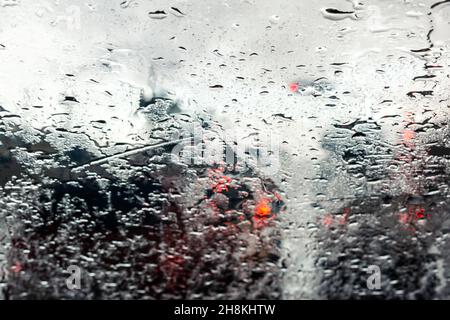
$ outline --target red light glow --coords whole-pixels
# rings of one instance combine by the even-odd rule
[[[299,87],[297,83],[290,83],[289,86],[289,90],[294,93],[298,91]]]

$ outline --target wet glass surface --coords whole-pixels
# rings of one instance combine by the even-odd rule
[[[391,298],[395,299],[450,298],[450,254],[449,127],[450,1],[381,0],[261,1],[252,0],[208,1],[105,1],[40,1],[0,0],[0,297],[4,299],[60,298],[103,299],[179,298],[196,299],[335,299]],[[79,270],[79,287],[71,269]]]

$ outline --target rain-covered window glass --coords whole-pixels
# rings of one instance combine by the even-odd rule
[[[450,246],[450,209],[449,72],[450,0],[301,0],[297,1],[241,0],[218,1],[112,0],[0,0],[0,299],[242,299],[449,298]]]

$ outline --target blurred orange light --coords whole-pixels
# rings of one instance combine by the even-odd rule
[[[297,83],[291,83],[289,86],[290,91],[293,92],[297,92],[299,87]]]
[[[403,138],[405,141],[409,141],[415,138],[415,132],[412,130],[408,129],[403,131]]]
[[[257,205],[255,209],[255,214],[260,217],[265,217],[270,215],[271,213],[271,207],[269,204],[269,200],[265,199],[262,199]]]

